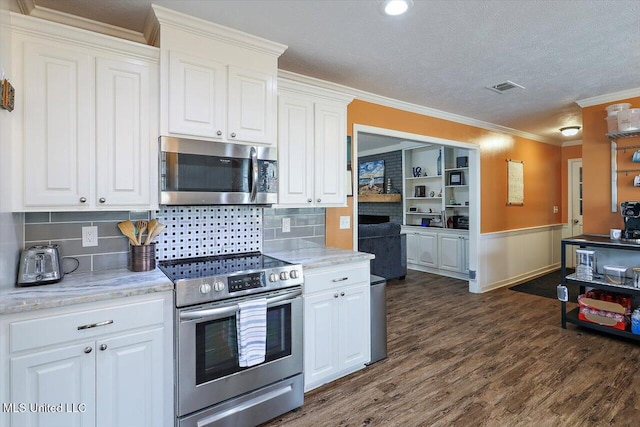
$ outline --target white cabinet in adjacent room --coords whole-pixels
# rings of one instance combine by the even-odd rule
[[[14,211],[123,210],[157,208],[157,101],[158,49],[38,19],[11,14],[13,62],[12,66],[16,89],[16,123],[14,127],[13,174],[16,181],[13,197]]]
[[[279,205],[288,206],[321,207],[342,206],[346,205],[346,108],[352,98],[335,92],[313,87],[303,84],[281,79],[279,83],[278,108],[279,200]]]
[[[440,269],[458,272],[462,271],[462,256],[461,258],[462,242],[460,236],[456,234],[449,234],[441,233],[438,235],[440,252],[439,263],[438,265]]]
[[[469,241],[468,230],[464,230],[444,228],[412,226],[403,226],[401,231],[407,235],[407,267],[411,269],[438,274],[461,279],[468,279],[467,275],[469,270]]]
[[[362,368],[370,361],[370,306],[369,261],[311,270],[305,274],[304,299],[304,370],[305,392]]]
[[[438,236],[436,232],[420,231],[414,231],[409,227],[403,227],[403,231],[407,236],[407,260],[408,264],[412,264],[421,265],[427,267],[433,267],[437,268],[438,264]]]
[[[0,322],[0,330],[4,338],[0,352],[0,370],[11,379],[1,385],[0,396],[7,402],[41,405],[54,405],[62,410],[29,410],[21,411],[19,407],[6,414],[10,426],[94,426],[101,427],[131,425],[152,427],[173,425],[173,358],[172,321],[173,301],[171,292],[160,293],[16,314],[4,316]]]
[[[247,144],[276,145],[276,134],[278,57],[284,52],[286,46],[229,28],[153,5],[153,10],[160,24],[161,74],[160,93],[160,131],[162,135]]]

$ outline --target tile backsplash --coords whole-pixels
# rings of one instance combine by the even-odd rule
[[[154,217],[168,226],[157,240],[157,259],[168,259],[256,251],[270,252],[281,250],[325,246],[325,208],[288,208],[282,209],[235,206],[167,206],[158,211],[62,212],[25,213],[24,247],[40,244],[59,244],[63,257],[73,257],[79,261],[77,272],[86,272],[126,268],[129,247],[127,238],[123,236],[117,226],[118,222],[126,220],[148,220]],[[98,246],[82,247],[82,226],[98,226]],[[70,259],[63,259],[63,267],[66,272],[73,269],[76,263]],[[290,231],[285,233],[282,228],[283,218],[290,218]]]

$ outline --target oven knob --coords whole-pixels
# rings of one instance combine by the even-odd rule
[[[284,271],[280,273],[280,278],[281,280],[285,280],[289,279],[289,273],[285,271]]]
[[[299,276],[299,272],[296,270],[292,270],[290,273],[290,277],[293,279],[297,279]]]
[[[201,284],[199,289],[200,291],[200,293],[205,294],[209,293],[211,290],[211,285],[207,283],[202,283],[204,284]]]
[[[220,292],[224,290],[225,288],[225,284],[221,281],[216,281],[214,284],[214,289],[216,292]]]
[[[277,282],[279,278],[277,274],[275,273],[271,273],[269,276],[269,281],[272,282]]]

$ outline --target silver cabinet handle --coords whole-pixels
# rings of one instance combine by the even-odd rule
[[[340,293],[341,296],[345,296],[345,293],[343,292]]]
[[[104,198],[100,198],[99,201],[101,203],[105,203],[106,201],[106,199]]]
[[[99,322],[96,323],[79,326],[77,328],[78,330],[82,330],[89,329],[102,326],[108,325],[113,323],[113,320],[107,320]]]
[[[107,345],[105,344],[101,344],[100,346],[100,350],[103,351],[105,351],[107,349]]]
[[[348,280],[348,277],[342,277],[344,278],[334,279],[333,278],[332,282],[339,282]]]
[[[236,133],[232,132],[230,136],[233,138],[237,137],[236,136]]]
[[[321,201],[321,200],[319,197],[317,200],[317,203],[320,203]]]
[[[221,136],[222,135],[222,131],[218,130],[220,131],[217,131],[216,135],[217,133],[217,136]]]
[[[312,199],[310,198],[306,200],[308,201],[306,202],[311,203],[312,201]]]
[[[92,347],[88,347],[90,346],[86,347],[85,346],[84,353],[88,354],[92,352]]]
[[[339,296],[338,292],[337,294],[336,292],[334,295],[334,298],[338,298]]]
[[[86,197],[82,197],[79,199],[81,203],[85,203],[87,201]]]

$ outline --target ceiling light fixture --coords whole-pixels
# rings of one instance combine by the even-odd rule
[[[385,0],[381,5],[381,10],[387,15],[392,16],[396,16],[401,15],[408,11],[408,10],[413,4],[413,0]]]
[[[565,136],[572,136],[576,135],[579,131],[580,130],[580,126],[570,126],[566,127],[560,128],[560,132]]]

